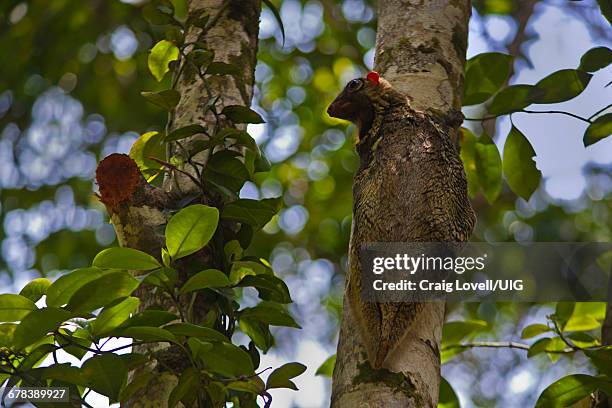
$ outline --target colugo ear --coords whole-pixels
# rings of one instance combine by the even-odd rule
[[[377,71],[371,71],[367,74],[366,79],[369,81],[374,85],[378,85],[379,84],[380,76]]]

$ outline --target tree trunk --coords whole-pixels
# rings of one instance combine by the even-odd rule
[[[202,29],[194,26],[188,27],[185,43],[198,42],[200,48],[205,48],[214,52],[214,60],[235,65],[243,71],[236,75],[220,75],[208,78],[206,86],[196,70],[183,59],[183,67],[177,71],[176,90],[182,95],[167,130],[193,124],[199,124],[205,127],[212,126],[212,113],[206,109],[209,99],[209,92],[221,96],[216,105],[219,112],[226,105],[250,105],[253,88],[261,0],[190,0],[188,4],[190,20],[209,14],[209,30],[204,36]],[[138,249],[160,258],[160,251],[164,243],[157,230],[167,222],[167,211],[175,203],[189,194],[205,195],[187,176],[174,171],[165,181],[163,190],[154,188],[146,183],[132,159],[124,155],[111,155],[101,162],[96,173],[102,202],[106,205],[120,245]],[[135,352],[152,355],[151,363],[142,370],[149,373],[149,383],[122,406],[139,407],[166,407],[169,395],[175,386],[184,367],[182,355],[166,345],[155,344],[134,347]],[[172,311],[173,307],[167,300],[153,293],[140,291],[141,310],[153,305],[159,305]],[[180,141],[182,148],[170,146],[168,161],[172,155],[181,157],[201,135]],[[183,170],[191,173],[196,172],[187,164]],[[199,197],[199,201],[207,202],[210,197]],[[194,315],[202,315],[203,311],[194,310]]]
[[[379,1],[376,53],[376,69],[398,90],[409,96],[414,109],[451,117],[461,106],[461,95],[469,19],[471,9],[469,1],[463,2],[452,1],[412,2],[401,0]],[[408,333],[402,333],[402,343],[386,360],[385,369],[373,370],[367,360],[365,349],[357,331],[357,324],[345,298],[332,393],[332,408],[371,407],[437,407],[440,378],[440,358],[439,353],[444,313],[444,303],[423,304],[416,316]],[[349,274],[359,269],[356,249],[364,244],[352,233],[350,247]],[[469,208],[468,195],[464,192],[455,197],[465,208]],[[437,240],[427,234],[412,238],[416,241]],[[378,229],[392,231],[398,225],[387,225]],[[367,225],[354,225],[352,229],[368,229]],[[470,224],[471,220],[454,220],[458,223]],[[453,140],[456,136],[453,129],[447,136]],[[355,195],[354,209],[360,205]],[[460,190],[465,190],[465,186],[456,186]],[[382,211],[385,203],[379,202]],[[389,241],[394,234],[390,231]],[[420,194],[418,190],[410,193]]]

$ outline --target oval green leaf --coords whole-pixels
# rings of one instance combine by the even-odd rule
[[[523,109],[531,104],[531,97],[534,93],[536,88],[531,85],[512,85],[501,90],[493,99],[487,108],[488,112],[495,115],[502,115]]]
[[[216,208],[207,206],[200,204],[185,207],[172,217],[168,223],[165,231],[167,248],[172,259],[178,259],[196,252],[205,246],[213,236],[218,223],[219,213]]]
[[[172,42],[165,40],[161,40],[152,48],[148,57],[148,66],[150,71],[157,80],[158,82],[162,80],[165,75],[169,70],[168,64],[178,58],[179,50]]]
[[[125,270],[104,275],[84,285],[73,294],[65,308],[78,314],[86,314],[98,308],[106,306],[120,298],[130,296],[138,286],[140,282]]]
[[[585,374],[575,374],[564,377],[547,387],[541,394],[536,403],[535,408],[548,408],[567,407],[583,399],[599,388],[599,384],[602,380],[596,378]]]
[[[533,158],[535,155],[535,151],[527,139],[517,128],[513,126],[506,140],[503,153],[503,171],[510,188],[518,195],[527,201],[540,184],[541,174],[537,168]]]
[[[290,380],[302,374],[306,370],[306,366],[302,364],[295,362],[284,364],[284,365],[274,370],[270,375],[267,380],[266,385],[266,389],[279,388],[287,388],[297,390],[297,386]]]
[[[126,269],[133,270],[149,270],[161,267],[160,263],[152,256],[144,252],[132,248],[122,247],[106,248],[98,253],[93,260],[92,266],[100,268]]]
[[[38,278],[31,281],[21,290],[19,294],[33,301],[33,302],[37,302],[42,296],[46,294],[47,290],[51,285],[51,281],[45,278]]]
[[[231,283],[226,275],[221,271],[214,269],[207,269],[209,270],[202,271],[193,276],[184,284],[180,290],[180,293],[186,293],[207,288],[227,287],[231,285]]]
[[[611,135],[612,133],[612,113],[608,113],[600,116],[591,123],[586,130],[583,138],[583,142],[585,146],[589,146]]]
[[[25,316],[15,330],[13,337],[13,346],[17,349],[22,349],[36,342],[49,333],[57,329],[60,325],[71,317],[71,313],[61,308],[49,307],[36,310]]]
[[[48,306],[54,306],[58,307],[67,303],[75,292],[83,286],[92,281],[106,274],[113,272],[108,270],[103,270],[93,267],[88,268],[77,269],[62,276],[58,279],[48,288],[46,302]]]
[[[239,105],[228,105],[223,108],[222,113],[234,123],[248,123],[257,124],[265,122],[259,114],[251,109],[247,107]]]
[[[171,89],[158,92],[149,92],[147,91],[141,92],[141,95],[150,102],[167,111],[172,111],[176,106],[180,100],[180,94],[178,91]]]
[[[95,320],[91,324],[91,329],[93,336],[100,338],[107,334],[119,326],[127,320],[132,312],[140,305],[140,300],[135,297],[128,297],[119,302],[118,304],[112,305],[102,310]]]
[[[509,77],[512,66],[512,56],[505,54],[492,52],[479,54],[472,58],[466,62],[465,71],[464,93],[462,100],[464,106],[479,104],[485,101],[492,95],[497,92]]]
[[[595,72],[606,67],[612,63],[612,51],[610,48],[603,46],[599,47],[595,47],[586,52],[582,57],[578,69],[583,71],[590,72]]]
[[[33,301],[21,295],[11,294],[2,294],[0,297],[0,321],[5,322],[9,322],[21,320],[24,317],[37,308]]]
[[[120,391],[126,385],[128,371],[122,358],[116,354],[110,353],[97,355],[85,361],[82,367],[82,374],[86,379],[90,388],[99,393],[106,396],[113,402],[118,401]]]
[[[592,75],[583,71],[572,69],[565,69],[554,72],[538,82],[535,87],[530,96],[533,102],[539,104],[547,104],[564,102],[578,96],[586,87],[590,81]]]
[[[497,147],[486,133],[483,132],[475,146],[475,158],[476,170],[479,183],[488,202],[493,203],[497,198],[501,191],[502,179],[502,161]]]

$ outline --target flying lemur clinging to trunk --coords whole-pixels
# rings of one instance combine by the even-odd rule
[[[462,163],[451,136],[460,122],[413,110],[406,96],[396,90],[375,72],[370,72],[367,77],[351,80],[327,110],[330,116],[351,121],[358,126],[357,151],[360,157],[360,165],[354,177],[353,192],[353,226],[350,245],[348,282],[345,295],[357,322],[359,334],[368,354],[368,360],[374,368],[385,367],[385,360],[410,329],[411,323],[424,305],[420,303],[368,303],[361,298],[362,280],[359,253],[362,244],[378,242],[462,242],[468,240],[474,227],[475,217],[467,195],[467,183]]]

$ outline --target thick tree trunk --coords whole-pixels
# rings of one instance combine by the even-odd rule
[[[215,52],[214,60],[233,64],[241,70],[240,74],[209,77],[206,85],[193,66],[186,65],[176,72],[180,74],[176,88],[181,93],[181,100],[176,108],[169,129],[195,124],[210,128],[214,122],[211,112],[206,109],[209,99],[209,92],[220,97],[216,104],[218,112],[226,105],[250,105],[253,88],[261,0],[189,0],[189,17],[199,17],[205,14],[209,15],[210,30],[204,36],[201,28],[188,27],[185,43],[198,42],[199,46]],[[156,189],[147,184],[140,174],[134,162],[126,155],[113,155],[100,162],[97,174],[101,200],[105,203],[116,231],[120,245],[139,249],[159,258],[161,249],[164,244],[157,230],[167,222],[167,209],[172,208],[172,204],[189,194],[202,193],[188,177],[176,172],[166,179],[163,190]],[[149,384],[122,406],[139,407],[167,407],[169,394],[177,383],[183,366],[182,357],[167,346],[145,346],[134,347],[134,352],[147,353],[154,356],[151,363],[143,369],[151,374]],[[173,307],[168,301],[153,293],[141,291],[138,295],[141,300],[141,310],[156,304],[172,311]],[[181,141],[182,149],[172,145],[168,153],[180,157],[200,136]],[[195,174],[194,169],[187,164],[183,170]],[[199,201],[207,202],[210,197],[200,197]],[[193,310],[195,315],[200,315],[202,311]]]
[[[452,116],[453,112],[460,109],[469,17],[471,9],[469,1],[448,1],[413,2],[402,0],[379,1],[379,9],[376,60],[376,68],[395,88],[409,96],[413,109]],[[333,380],[332,406],[336,408],[371,407],[437,407],[440,378],[440,362],[439,351],[444,315],[444,303],[425,303],[412,323],[409,333],[405,333],[402,343],[386,360],[385,369],[373,370],[367,360],[365,350],[356,328],[357,324],[345,298],[337,357]],[[350,254],[363,245],[352,233]],[[357,257],[352,255],[349,259],[349,271],[356,270]],[[456,198],[468,208],[467,196],[464,194]],[[433,240],[431,236],[424,236],[414,241]],[[367,229],[367,225],[353,225],[353,229]],[[382,226],[390,231],[398,226]],[[449,134],[448,138],[455,138],[455,134]],[[361,204],[354,202],[354,209]]]

